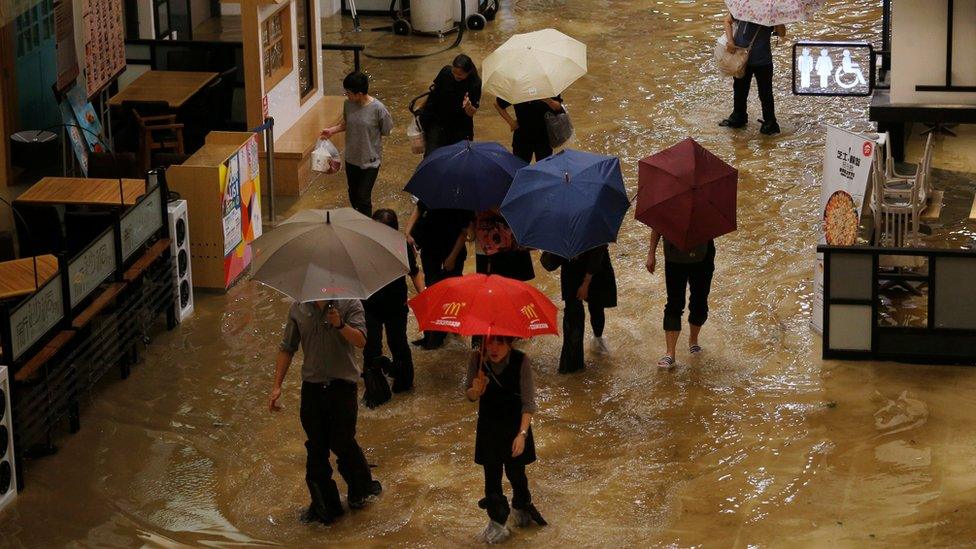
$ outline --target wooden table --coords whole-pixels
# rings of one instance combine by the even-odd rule
[[[15,199],[14,204],[57,205],[120,206],[120,184],[118,179],[45,177]],[[145,193],[146,181],[141,179],[122,179],[124,206],[134,205],[139,197]]]
[[[32,257],[0,262],[0,299],[7,299],[32,294],[35,290],[35,282],[33,266],[34,262]],[[37,256],[37,284],[39,288],[58,271],[58,265],[57,258],[53,255]]]
[[[110,106],[121,106],[124,101],[164,101],[173,109],[179,109],[192,97],[219,75],[214,72],[172,71],[151,70],[142,74],[128,86],[109,100]]]

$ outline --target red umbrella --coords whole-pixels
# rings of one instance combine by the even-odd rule
[[[639,221],[653,228],[679,249],[686,251],[719,236],[736,230],[736,194],[738,171],[708,151],[692,139],[688,138],[672,147],[639,161],[639,184],[635,217]]]
[[[445,279],[433,285],[409,301],[421,330],[449,332],[464,335],[494,335],[524,338],[547,334],[558,334],[556,321],[558,309],[543,293],[526,283],[496,275],[471,274]]]

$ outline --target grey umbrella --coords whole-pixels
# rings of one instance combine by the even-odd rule
[[[273,288],[301,302],[336,299],[365,299],[395,279],[404,275],[409,271],[405,238],[403,234],[350,208],[330,210],[302,210],[253,242],[252,278]]]

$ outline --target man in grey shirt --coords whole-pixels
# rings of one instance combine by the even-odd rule
[[[307,436],[306,480],[313,503],[302,517],[305,522],[317,521],[332,524],[343,512],[337,486],[332,477],[330,450],[336,454],[338,471],[348,485],[348,503],[351,508],[364,508],[370,497],[380,494],[381,484],[372,478],[369,466],[355,436],[358,407],[358,382],[360,371],[357,350],[365,345],[365,313],[360,300],[338,300],[293,304],[290,309],[283,338],[277,358],[274,384],[268,407],[273,412],[282,410],[277,402],[281,394],[281,385],[295,354],[301,346],[303,353],[300,419]]]
[[[343,108],[343,119],[340,124],[324,129],[320,135],[325,139],[340,132],[346,131],[345,159],[349,198],[352,207],[367,216],[372,216],[371,192],[377,177],[382,158],[382,137],[390,135],[393,127],[392,117],[383,103],[368,94],[369,80],[365,73],[353,72],[345,77],[343,83],[344,91],[347,98]]]

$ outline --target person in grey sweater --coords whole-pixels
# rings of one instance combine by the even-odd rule
[[[321,133],[321,137],[327,139],[340,132],[346,132],[345,162],[350,205],[365,216],[371,216],[373,212],[371,197],[371,193],[377,177],[382,158],[382,137],[390,135],[394,124],[391,115],[382,102],[368,94],[369,84],[368,76],[360,72],[354,72],[347,75],[343,81],[344,92],[347,98],[343,108],[343,120],[337,125],[324,129]]]

